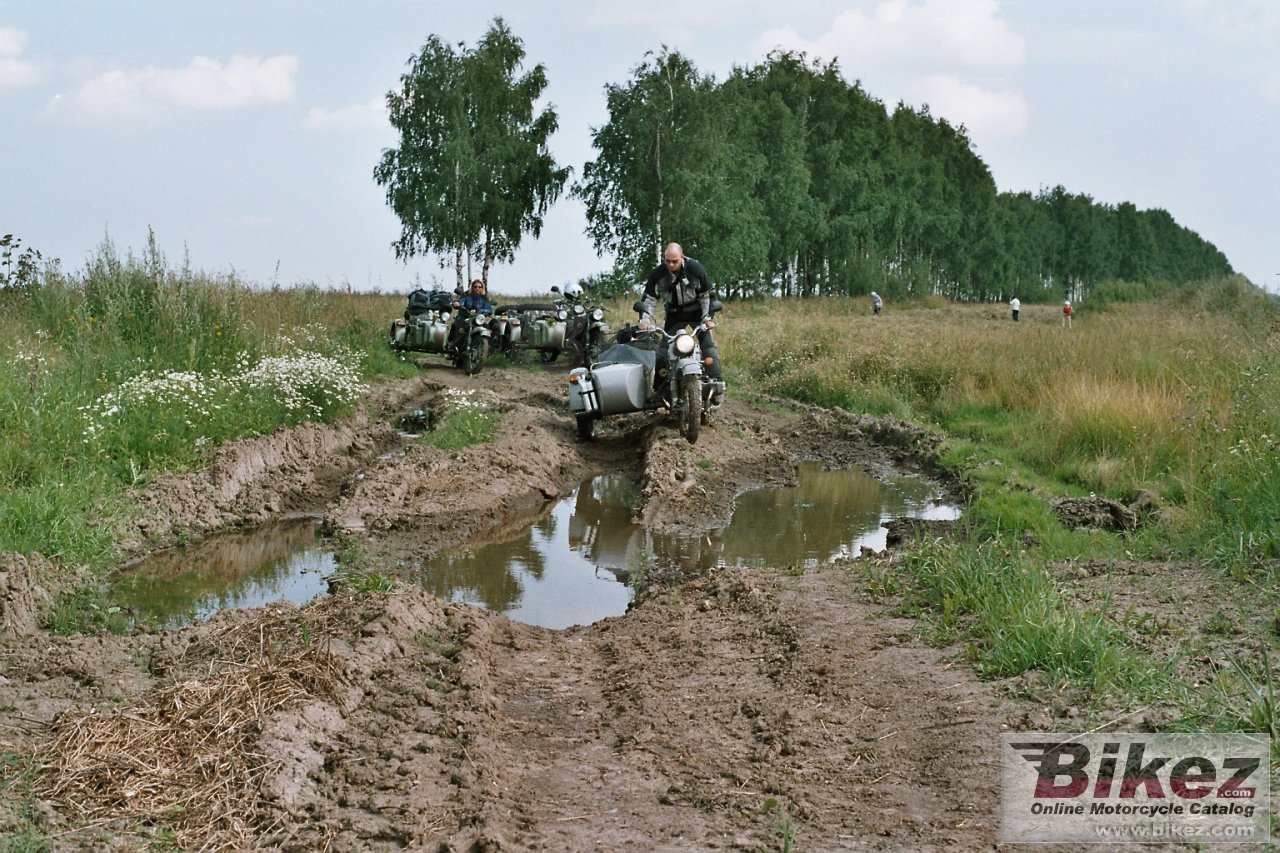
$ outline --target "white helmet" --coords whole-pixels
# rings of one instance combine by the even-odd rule
[[[563,290],[565,296],[571,298],[577,299],[581,297],[583,293],[581,285],[574,283],[567,283]]]

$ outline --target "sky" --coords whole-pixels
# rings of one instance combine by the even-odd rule
[[[362,0],[351,2],[284,0],[0,0],[0,230],[78,273],[109,239],[118,255],[143,253],[151,233],[171,264],[258,285],[404,293],[417,284],[453,284],[453,272],[432,255],[399,260],[391,247],[401,230],[372,174],[382,152],[400,141],[386,117],[385,98],[430,36],[473,47],[498,15],[526,45],[525,69],[542,63],[549,81],[543,101],[560,116],[550,153],[577,177],[594,157],[590,132],[608,121],[604,87],[628,82],[649,51],[676,50],[717,81],[781,48],[837,62],[842,74],[891,109],[901,101],[963,126],[1002,193],[1060,186],[1103,203],[1162,209],[1220,249],[1236,270],[1272,292],[1280,291],[1280,8],[1274,0],[807,0],[783,4],[772,0],[471,0]],[[499,294],[533,294],[611,268],[585,234],[584,206],[566,193],[549,211],[540,238],[525,237],[514,261],[491,270],[490,285]]]

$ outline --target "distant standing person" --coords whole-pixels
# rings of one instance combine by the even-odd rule
[[[1015,296],[1009,301],[1013,322],[1018,322],[1020,309],[1020,300]]]
[[[877,315],[880,314],[883,306],[883,301],[879,294],[873,291],[871,294],[871,298],[873,313]]]
[[[1064,302],[1062,311],[1063,313],[1063,327],[1071,329],[1073,310],[1070,300]]]

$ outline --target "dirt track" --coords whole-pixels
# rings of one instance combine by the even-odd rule
[[[463,605],[447,604],[408,584],[392,595],[332,596],[300,610],[284,606],[228,612],[193,628],[125,637],[54,637],[34,627],[49,565],[11,555],[0,561],[0,632],[6,639],[0,679],[0,750],[40,757],[38,815],[59,849],[82,849],[105,837],[127,840],[147,817],[175,829],[180,844],[316,849],[550,850],[781,849],[787,839],[804,850],[992,849],[998,836],[998,737],[1005,728],[1047,724],[1042,708],[1015,705],[972,675],[957,651],[931,649],[862,595],[846,566],[826,565],[798,576],[769,570],[724,570],[644,597],[627,615],[560,632],[537,628]],[[692,448],[651,416],[631,416],[602,430],[597,443],[577,444],[564,401],[563,371],[487,371],[472,379],[428,361],[423,379],[382,389],[366,412],[334,427],[307,426],[226,447],[206,473],[158,481],[138,498],[145,511],[131,547],[135,554],[179,531],[205,533],[306,511],[323,512],[327,528],[359,538],[372,565],[394,574],[398,554],[456,544],[537,511],[594,473],[623,469],[644,474],[636,517],[655,530],[702,529],[729,518],[734,497],[747,487],[790,482],[795,460],[814,457],[884,475],[905,458],[927,459],[933,437],[905,424],[731,398],[716,422]],[[389,424],[400,411],[425,407],[446,387],[480,389],[507,413],[493,445],[452,454],[403,441]],[[185,749],[173,746],[193,730],[203,733]],[[502,476],[476,477],[477,461]],[[863,556],[892,564],[892,554]]]

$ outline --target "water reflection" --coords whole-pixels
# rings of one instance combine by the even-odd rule
[[[739,497],[729,526],[710,532],[700,558],[707,565],[755,567],[797,565],[812,567],[842,555],[857,555],[861,547],[883,550],[888,532],[880,523],[894,518],[955,519],[960,514],[958,508],[944,502],[938,486],[922,478],[905,474],[885,484],[857,469],[824,470],[819,462],[805,462],[799,466],[797,486],[781,489],[766,489],[751,491]]]
[[[258,607],[283,599],[299,605],[327,592],[327,578],[337,567],[332,551],[318,543],[318,522],[313,519],[300,519],[248,532],[225,534],[196,546],[160,553],[118,573],[113,584],[113,599],[133,615],[136,622],[174,627],[202,620],[224,609]]]
[[[739,496],[730,524],[697,537],[657,536],[632,523],[631,510],[638,497],[639,485],[630,478],[607,474],[588,481],[523,533],[508,540],[429,557],[420,564],[418,582],[439,597],[476,604],[526,622],[551,627],[584,624],[624,612],[630,598],[626,583],[633,568],[644,563],[672,568],[679,577],[696,574],[717,566],[814,566],[843,554],[857,554],[861,547],[883,549],[887,532],[880,522],[899,517],[941,519],[958,517],[958,508],[943,502],[937,486],[924,479],[905,475],[886,485],[857,470],[824,471],[819,463],[803,463],[798,473],[797,487],[758,490]]]
[[[625,612],[631,597],[627,583],[634,568],[644,565],[681,577],[704,572],[715,566],[813,566],[843,554],[857,554],[860,547],[883,549],[887,533],[881,522],[898,517],[941,519],[958,517],[958,509],[943,502],[937,486],[922,478],[907,475],[885,484],[857,470],[824,471],[818,463],[801,464],[796,487],[758,490],[739,496],[730,524],[697,537],[657,536],[632,523],[631,512],[639,496],[639,484],[631,478],[606,474],[586,482],[571,495],[507,538],[427,557],[416,568],[415,581],[440,598],[476,604],[524,622],[555,628],[588,623]],[[161,554],[118,574],[113,595],[139,622],[175,626],[202,619],[226,608],[257,607],[282,599],[301,604],[325,593],[336,564],[332,551],[319,542],[317,521],[306,519],[240,534],[228,534],[194,547]]]
[[[510,540],[427,557],[420,566],[417,582],[433,593],[445,599],[476,604],[527,623],[556,628],[588,623],[624,612],[630,599],[630,590],[609,572],[602,573],[571,541],[566,532],[572,527],[577,498],[591,491],[584,487],[557,504],[527,531]]]

